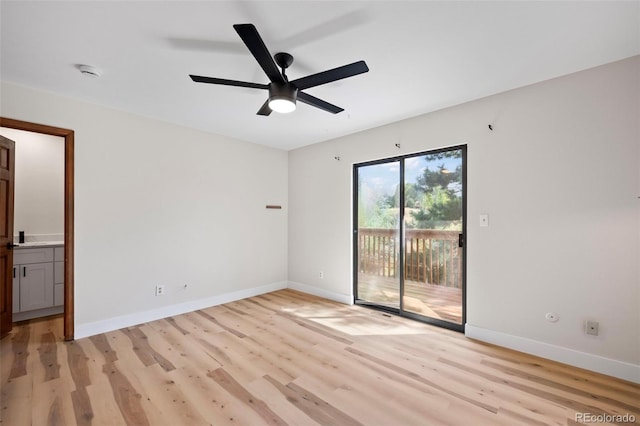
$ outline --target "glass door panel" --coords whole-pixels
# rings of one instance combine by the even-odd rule
[[[463,321],[463,251],[462,247],[463,223],[463,153],[462,148],[404,158],[404,165],[404,256],[403,311],[434,319],[461,325]]]
[[[354,282],[355,302],[384,309],[398,314],[464,332],[465,314],[465,252],[464,245],[465,225],[466,145],[447,149],[403,156],[354,166]]]
[[[362,302],[395,309],[400,309],[400,259],[400,162],[396,160],[383,163],[356,166],[354,176],[356,187],[356,229],[354,241],[356,257],[355,261],[356,275],[356,299]]]

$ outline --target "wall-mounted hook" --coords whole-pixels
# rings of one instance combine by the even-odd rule
[[[336,156],[333,158],[337,161],[340,161],[341,157],[340,159],[340,156]]]
[[[493,129],[492,124],[489,124],[488,126],[489,130],[493,131]]]
[[[399,149],[401,147],[400,143],[395,143],[395,146]]]

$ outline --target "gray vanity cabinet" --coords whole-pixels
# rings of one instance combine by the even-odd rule
[[[13,281],[13,307],[14,321],[33,318],[57,313],[62,311],[63,298],[63,277],[57,269],[63,270],[64,262],[55,262],[55,255],[59,247],[42,247],[16,248],[14,252]]]

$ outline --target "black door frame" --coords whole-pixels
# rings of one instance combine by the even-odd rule
[[[363,306],[391,313],[418,321],[435,325],[456,331],[464,332],[466,321],[466,299],[467,281],[466,277],[467,219],[467,144],[453,146],[387,158],[353,164],[353,216],[352,220],[353,240],[352,260],[353,264],[353,277],[352,277],[354,304]],[[359,266],[358,257],[359,240],[358,235],[358,171],[360,167],[399,162],[400,171],[399,176],[400,184],[399,197],[399,235],[404,237],[404,212],[405,208],[404,191],[404,160],[414,157],[441,153],[460,149],[462,153],[462,243],[462,322],[458,324],[405,311],[403,306],[404,284],[404,267],[399,267],[399,308],[389,307],[358,299],[358,270]],[[404,251],[405,241],[401,236],[399,250],[399,264],[404,266]]]

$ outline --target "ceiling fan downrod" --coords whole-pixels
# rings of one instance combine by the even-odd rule
[[[286,69],[292,64],[294,59],[293,56],[285,52],[279,52],[274,55],[274,59],[277,65],[281,68],[281,72],[284,79],[288,82],[288,78],[286,75]]]

